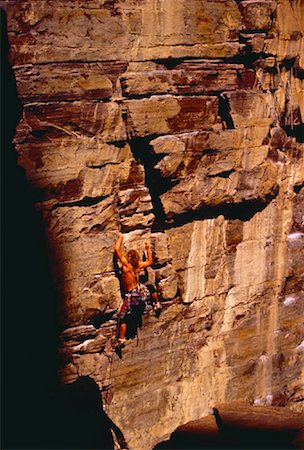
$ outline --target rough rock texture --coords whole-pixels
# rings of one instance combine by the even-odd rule
[[[192,449],[239,449],[243,448],[250,449],[268,448],[275,449],[302,449],[304,441],[304,414],[293,412],[287,408],[264,406],[249,406],[235,402],[228,404],[220,405],[213,409],[212,415],[209,415],[201,419],[192,421],[177,428],[172,434],[169,440],[156,446],[155,449],[183,449],[187,448]]]
[[[303,337],[304,159],[303,136],[304,13],[302,0],[205,0],[76,0],[7,1],[1,2],[7,12],[11,60],[24,110],[14,140],[20,163],[35,193],[36,205],[44,217],[62,326],[60,376],[63,383],[71,383],[81,376],[91,376],[99,385],[108,415],[121,429],[130,448],[144,450],[167,438],[177,426],[207,415],[211,405],[238,400],[261,405],[289,406],[303,410]],[[143,240],[151,241],[155,263],[148,275],[158,288],[164,308],[159,320],[147,309],[139,341],[128,341],[121,360],[111,350],[110,339],[115,330],[115,313],[122,297],[112,253],[118,230],[123,230],[126,248],[134,247],[143,252]]]

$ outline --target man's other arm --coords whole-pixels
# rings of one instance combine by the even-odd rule
[[[153,257],[152,252],[148,243],[146,241],[145,244],[145,251],[146,249],[148,259],[145,261],[141,261],[140,266],[141,268],[145,268],[151,266],[153,263]]]

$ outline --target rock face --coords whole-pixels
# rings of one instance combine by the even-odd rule
[[[147,450],[167,438],[177,426],[207,415],[211,405],[238,400],[259,405],[289,406],[303,410],[303,328],[304,216],[303,79],[304,68],[303,7],[302,0],[205,0],[91,0],[48,0],[37,2],[1,1],[7,13],[11,61],[24,110],[14,140],[20,163],[35,193],[36,205],[44,218],[62,326],[60,376],[63,383],[72,383],[81,376],[91,376],[100,388],[107,414],[120,427],[131,450]],[[125,247],[143,251],[143,240],[150,241],[154,256],[153,270],[149,270],[149,279],[156,284],[164,307],[159,320],[147,308],[139,341],[128,341],[121,360],[111,350],[110,339],[115,332],[115,313],[122,298],[112,251],[120,229],[124,234]]]
[[[153,449],[183,449],[187,448],[192,449],[239,449],[243,448],[256,449],[262,448],[279,449],[299,449],[303,448],[304,414],[294,413],[287,408],[264,406],[249,406],[235,402],[228,404],[220,405],[213,409],[212,415],[207,416],[201,419],[192,421],[177,428],[172,434],[169,440],[158,445]]]

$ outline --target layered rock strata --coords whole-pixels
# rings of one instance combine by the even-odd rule
[[[300,0],[244,1],[123,0],[75,1],[47,0],[38,2],[1,1],[7,13],[11,58],[23,111],[14,141],[21,165],[35,193],[36,205],[44,217],[62,326],[60,378],[64,384],[88,375],[98,383],[108,415],[123,431],[129,448],[145,450],[166,439],[177,426],[206,415],[213,404],[238,400],[257,404],[288,405],[301,410],[303,403],[303,249],[304,245],[303,204],[304,161],[303,136],[304,99],[303,94],[303,4]],[[155,261],[148,278],[157,286],[164,307],[159,320],[147,308],[139,341],[128,341],[121,360],[113,353],[109,342],[115,331],[115,315],[122,296],[112,252],[120,229],[124,234],[125,247],[143,251],[143,240],[151,242]]]

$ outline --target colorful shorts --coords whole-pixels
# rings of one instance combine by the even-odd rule
[[[150,301],[150,293],[147,287],[143,284],[139,284],[138,286],[130,291],[126,292],[121,312],[121,320],[126,316],[124,315],[129,315],[138,310],[142,310],[142,313],[145,308],[146,302]]]

